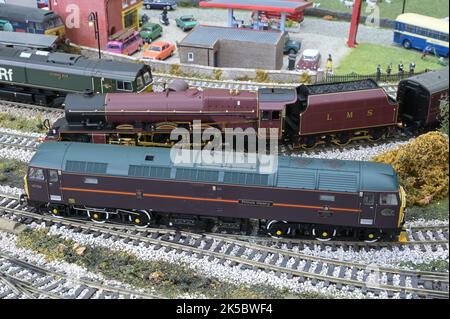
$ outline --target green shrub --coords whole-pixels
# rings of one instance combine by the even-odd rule
[[[183,73],[181,69],[181,66],[178,64],[172,64],[170,67],[169,74],[180,76],[184,74]]]
[[[216,68],[215,70],[214,68],[213,75],[213,79],[216,80],[221,80],[223,73],[221,69]]]
[[[413,141],[396,149],[374,157],[373,161],[387,163],[392,165],[399,176],[401,184],[405,186],[405,190],[408,196],[407,201],[409,206],[416,205],[428,205],[432,200],[438,200],[448,196],[449,184],[449,142],[448,137],[440,132],[431,132],[418,137]]]
[[[24,131],[34,132],[41,133],[46,131],[43,125],[43,119],[39,116],[35,118],[17,117],[11,114],[7,113],[0,113],[0,127]]]
[[[269,77],[267,72],[264,70],[257,69],[256,72],[256,74],[255,81],[259,83],[267,82],[269,81]]]

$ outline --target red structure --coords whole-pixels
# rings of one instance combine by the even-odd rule
[[[49,0],[49,9],[61,16],[66,27],[67,38],[76,44],[96,48],[97,42],[94,32],[94,27],[89,25],[88,20],[89,15],[93,12],[98,12],[98,22],[100,37],[100,45],[102,49],[106,48],[107,43],[110,36],[124,29],[135,28],[139,28],[139,12],[142,7],[142,0],[98,0],[94,1],[90,0]]]
[[[354,48],[357,44],[356,38],[360,21],[362,2],[361,0],[355,0],[354,5],[353,12],[350,29],[349,36],[347,43],[349,47]]]

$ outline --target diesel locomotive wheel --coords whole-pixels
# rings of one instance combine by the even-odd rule
[[[288,223],[285,221],[283,221],[271,220],[267,225],[266,227],[268,235],[274,238],[282,238],[287,235],[291,234],[291,230]]]
[[[137,211],[136,214],[129,215],[129,220],[135,227],[140,228],[146,228],[151,222],[152,218],[150,213],[146,211],[142,210],[143,211]]]
[[[101,212],[97,211],[93,211],[87,210],[87,216],[95,223],[102,224],[106,222],[109,218],[109,214],[107,211]]]
[[[316,239],[320,241],[329,241],[334,237],[336,236],[336,229],[332,229],[323,227],[314,227],[312,230],[312,234],[315,238]]]
[[[368,243],[370,243],[377,242],[381,237],[381,232],[378,230],[367,230],[364,234],[364,241]]]
[[[56,218],[63,218],[64,215],[64,211],[57,207],[50,207],[48,210],[51,215]]]

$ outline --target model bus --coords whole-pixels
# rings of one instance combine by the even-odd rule
[[[407,13],[398,16],[396,20],[394,32],[394,42],[408,49],[412,48],[420,50],[423,50],[430,45],[438,55],[447,57],[449,52],[449,25],[448,21],[444,20],[412,13]]]
[[[65,27],[60,17],[52,11],[9,4],[0,4],[0,26],[2,23],[4,31],[9,31],[33,33],[37,34],[54,35],[64,38],[65,36]]]

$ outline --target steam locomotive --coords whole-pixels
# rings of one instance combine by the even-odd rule
[[[279,89],[263,88],[255,92],[242,92],[234,90],[188,88],[177,83],[163,92],[144,96],[135,94],[68,95],[65,101],[65,117],[57,121],[49,132],[48,140],[147,146],[170,146],[175,142],[169,139],[173,129],[183,127],[192,132],[195,120],[201,121],[202,128],[217,128],[223,132],[227,129],[240,128],[244,130],[251,127],[255,133],[264,128],[269,135],[275,128],[278,139],[288,141],[295,147],[310,148],[322,143],[334,143],[338,145],[347,145],[351,140],[360,139],[377,140],[390,135],[400,126],[414,130],[436,126],[439,121],[439,104],[441,99],[448,98],[448,68],[438,71],[426,73],[401,81],[396,102],[374,80],[365,80],[340,83],[304,85],[291,89]]]

